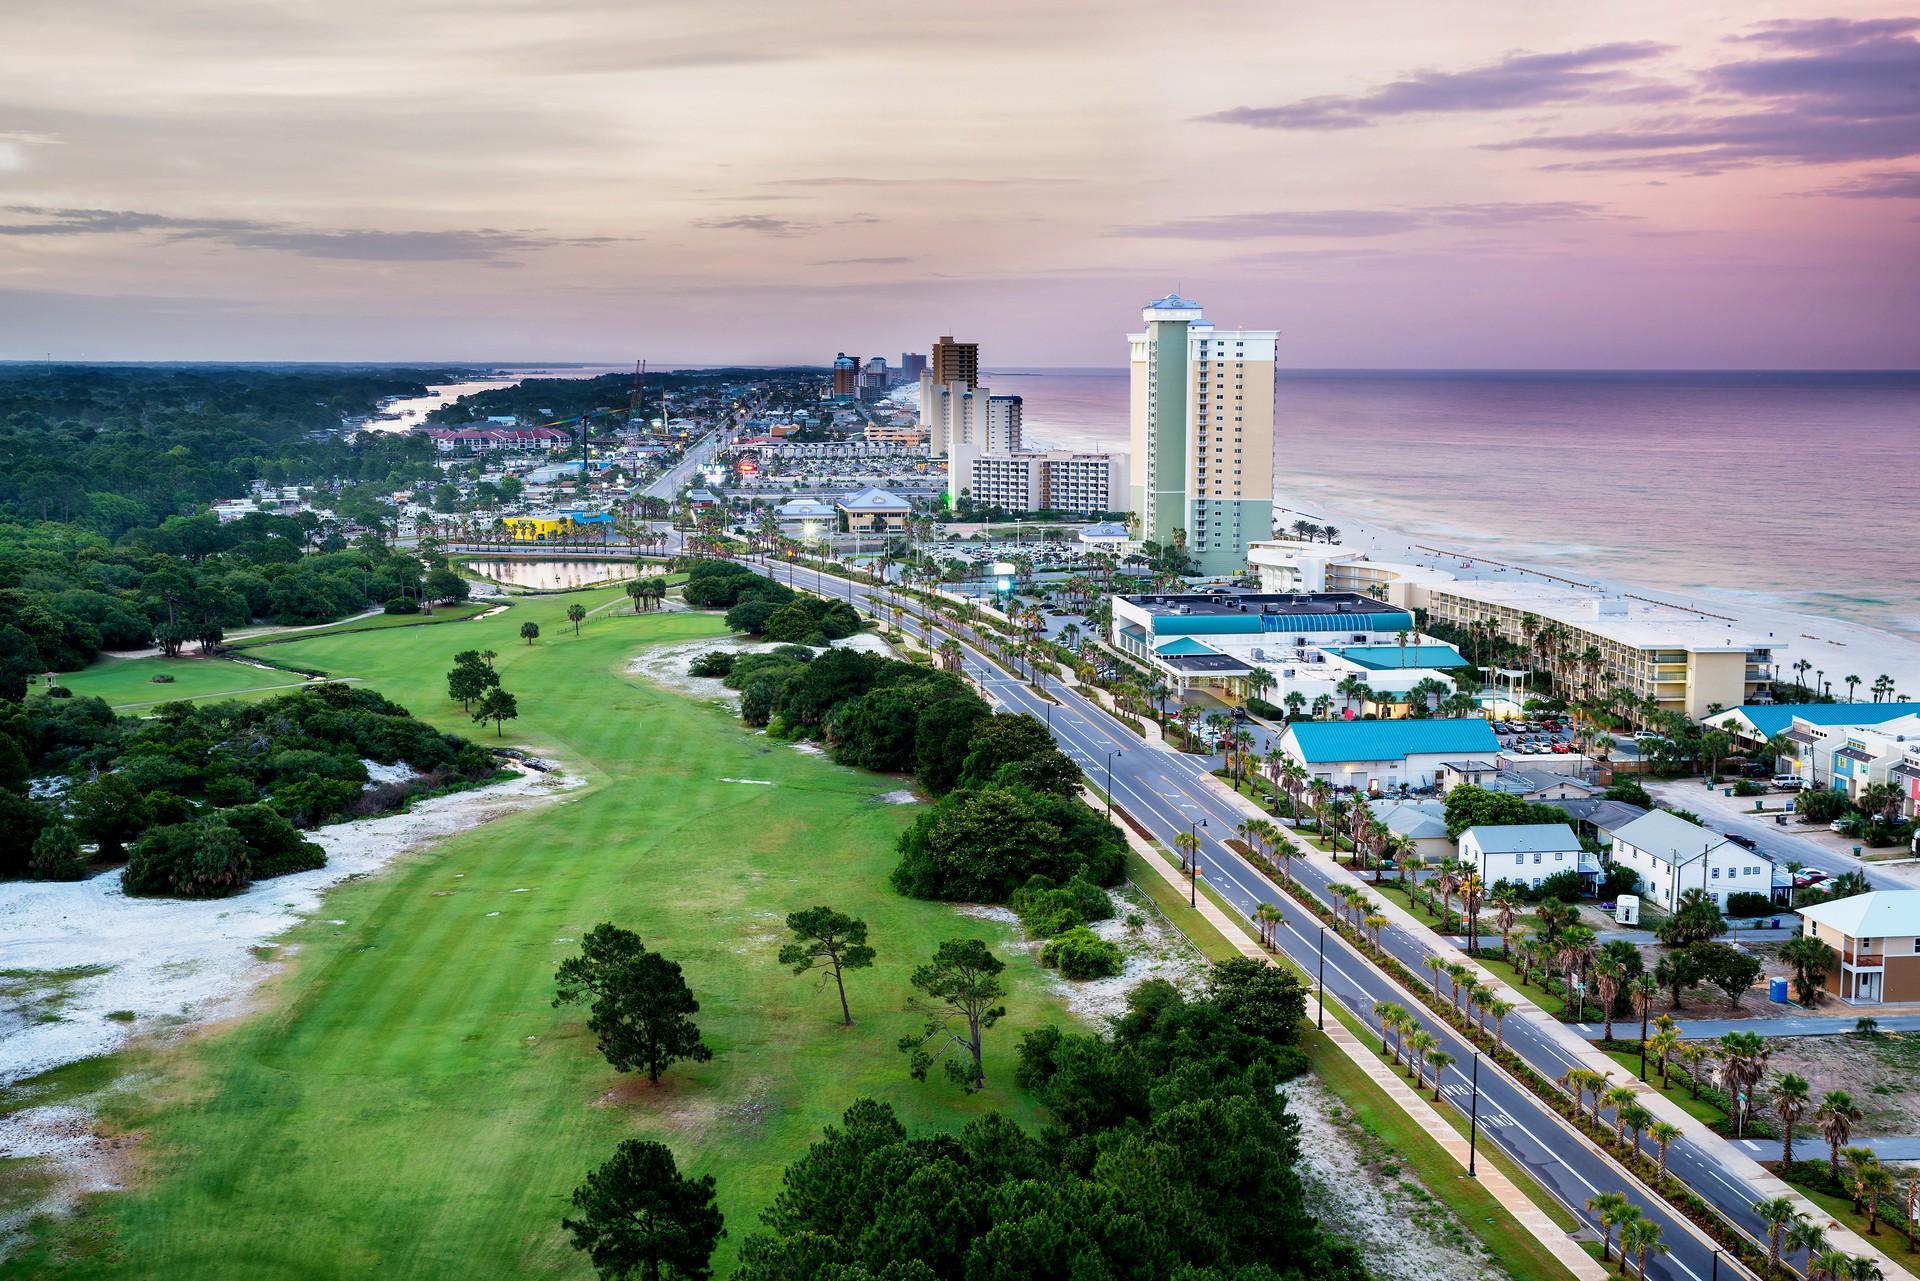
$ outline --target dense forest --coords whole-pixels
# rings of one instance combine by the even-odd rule
[[[203,509],[213,499],[242,496],[255,478],[281,485],[343,481],[338,510],[375,512],[372,496],[435,474],[431,442],[407,434],[339,434],[342,418],[370,413],[384,397],[424,393],[424,380],[447,378],[447,371],[358,367],[97,367],[0,365],[0,698],[20,699],[32,675],[82,667],[104,648],[211,646],[229,629],[259,620],[291,624],[325,622],[402,598],[418,601],[465,596],[465,586],[438,560],[389,554],[376,538],[350,548],[340,532],[314,515],[255,515],[224,525]]]
[[[387,397],[427,394],[425,383],[458,376],[448,370],[338,367],[0,365],[0,512],[24,519],[69,521],[109,538],[201,509],[216,498],[241,496],[254,478],[292,485],[334,478],[373,481],[432,456],[431,444],[396,433],[340,436],[343,419],[368,415]]]
[[[469,423],[495,415],[511,415],[530,421],[567,419],[604,409],[625,411],[629,405],[633,380],[631,371],[586,378],[528,378],[515,385],[468,394],[429,415],[430,421],[448,426]],[[799,368],[719,368],[695,370],[648,371],[644,388],[645,412],[648,417],[661,416],[663,395],[673,398],[690,393],[715,392],[747,381],[794,385],[807,403],[814,399],[823,370]]]

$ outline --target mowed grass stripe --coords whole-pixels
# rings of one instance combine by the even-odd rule
[[[690,1170],[715,1175],[731,1235],[714,1264],[723,1276],[792,1159],[860,1093],[890,1101],[913,1128],[952,1128],[996,1106],[1031,1126],[1041,1117],[1011,1080],[1016,1040],[1026,1028],[1066,1018],[1051,984],[999,925],[893,895],[886,885],[895,839],[915,810],[874,800],[901,782],[846,769],[744,729],[726,712],[655,689],[625,670],[643,647],[724,634],[716,615],[610,610],[573,635],[564,597],[526,599],[490,620],[309,638],[275,646],[275,658],[359,678],[439,726],[492,741],[446,698],[444,675],[457,648],[490,648],[522,711],[506,739],[558,759],[589,781],[572,799],[498,821],[404,860],[384,875],[338,888],[313,920],[289,933],[288,973],[267,991],[261,1015],[203,1042],[121,1056],[149,1083],[111,1106],[113,1119],[143,1134],[147,1178],[134,1192],[103,1198],[87,1218],[0,1266],[0,1276],[267,1278],[589,1277],[557,1226],[572,1187],[625,1136],[660,1137]],[[552,969],[602,919],[631,927],[685,967],[715,1061],[676,1065],[659,1091],[613,1073],[595,1051],[580,1008],[552,1009]],[[986,938],[1009,962],[1009,1017],[989,1035],[987,1095],[968,1099],[939,1078],[914,1084],[893,1044],[919,1022],[902,1008],[909,973],[944,937]],[[881,960],[849,982],[857,1027],[841,1030],[833,992],[774,963],[784,914],[823,901],[868,919]],[[525,620],[543,629],[531,648],[516,635]],[[720,782],[724,777],[770,779],[772,788]],[[575,594],[589,606],[615,592]]]

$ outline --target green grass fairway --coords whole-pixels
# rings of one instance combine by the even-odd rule
[[[684,1169],[716,1176],[730,1236],[714,1263],[722,1277],[790,1161],[861,1093],[892,1101],[910,1127],[953,1126],[996,1106],[1037,1127],[1040,1115],[1011,1081],[1015,1042],[1026,1028],[1066,1017],[1049,980],[998,925],[893,895],[885,884],[895,837],[916,809],[875,801],[900,781],[843,768],[744,730],[728,713],[647,686],[623,670],[644,644],[721,634],[717,616],[607,610],[574,637],[565,606],[625,600],[618,588],[523,600],[505,615],[452,628],[418,627],[325,636],[275,647],[275,658],[356,677],[450,730],[475,731],[445,693],[444,673],[455,648],[490,647],[523,712],[507,736],[586,775],[588,786],[554,807],[502,819],[333,894],[318,918],[286,936],[298,949],[253,1018],[183,1047],[120,1056],[130,1084],[106,1109],[107,1122],[140,1134],[136,1181],[0,1265],[0,1277],[220,1279],[591,1277],[559,1228],[571,1188],[625,1136],[652,1135],[670,1144]],[[580,1009],[551,1009],[554,967],[602,919],[632,928],[686,967],[714,1061],[675,1067],[659,1090],[610,1071],[593,1047]],[[907,972],[947,936],[986,937],[1009,963],[1009,1017],[989,1033],[988,1093],[973,1100],[939,1077],[914,1084],[893,1042],[918,1025],[902,1008]],[[857,1027],[842,1031],[831,992],[774,964],[785,913],[823,901],[868,919],[881,962],[849,979]],[[516,635],[527,620],[544,633],[531,648]]]
[[[335,634],[403,627],[427,626],[470,619],[502,602],[487,600],[440,606],[430,615],[381,615],[347,620],[318,627],[284,629],[235,638],[229,642],[231,648],[242,649],[264,645],[276,645],[292,639],[303,639]]]
[[[133,715],[170,701],[200,701],[227,697],[253,699],[279,695],[305,682],[298,673],[268,669],[224,658],[152,658],[104,659],[78,672],[59,675],[59,682],[77,697],[101,697],[115,708]],[[175,678],[171,683],[153,683],[151,676],[167,673]]]

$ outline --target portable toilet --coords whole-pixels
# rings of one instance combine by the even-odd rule
[[[1768,989],[1769,1000],[1782,1004],[1788,1003],[1788,979],[1783,976],[1773,976],[1769,978]]]
[[[1615,919],[1617,924],[1628,925],[1637,925],[1640,905],[1639,895],[1623,894],[1618,896],[1615,907]]]

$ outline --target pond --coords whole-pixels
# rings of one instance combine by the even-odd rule
[[[469,560],[464,563],[475,573],[496,581],[523,588],[538,590],[562,590],[588,587],[635,578],[640,571],[629,561],[576,559],[531,560],[498,558]]]

